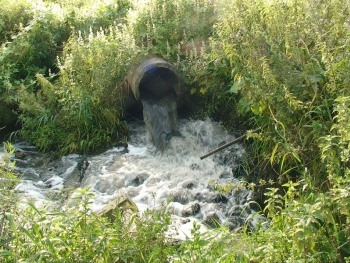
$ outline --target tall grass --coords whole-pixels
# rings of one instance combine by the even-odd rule
[[[163,240],[164,229],[169,222],[167,216],[154,214],[157,224],[146,223],[139,237],[145,244],[138,243],[138,239],[126,239],[114,233],[119,226],[96,217],[94,222],[88,208],[77,213],[51,215],[32,207],[25,216],[8,214],[1,219],[2,229],[6,220],[6,241],[1,247],[1,255],[11,262],[22,259],[43,261],[86,260],[114,260],[139,262],[169,260],[184,262],[305,262],[349,262],[350,252],[349,213],[350,209],[349,182],[349,60],[349,21],[350,5],[347,0],[315,1],[240,0],[226,1],[174,1],[152,0],[146,5],[132,5],[130,1],[95,2],[97,9],[91,9],[81,1],[75,2],[60,1],[40,3],[48,11],[39,16],[34,12],[27,12],[17,18],[18,8],[1,20],[12,21],[5,30],[10,31],[1,35],[3,43],[0,58],[2,96],[17,101],[21,112],[22,135],[43,150],[59,150],[60,155],[71,152],[88,152],[126,137],[128,132],[123,121],[120,88],[128,68],[136,61],[150,55],[162,56],[175,65],[184,77],[194,116],[208,115],[224,122],[230,128],[260,128],[259,132],[251,134],[247,146],[246,164],[242,166],[247,178],[261,185],[263,212],[270,220],[269,226],[248,235],[240,234],[239,243],[246,246],[245,250],[230,250],[238,236],[219,231],[218,238],[212,239],[194,232],[195,239],[184,242],[177,250]],[[20,1],[21,6],[27,6],[28,2]],[[30,215],[39,220],[30,222]],[[153,238],[157,246],[151,247]],[[51,10],[61,10],[58,15]],[[94,246],[103,252],[99,254]]]
[[[247,170],[259,179],[272,179],[278,183],[269,187],[265,193],[265,214],[271,218],[271,226],[257,234],[259,244],[256,257],[259,262],[346,262],[350,250],[348,222],[349,214],[343,207],[349,207],[348,182],[347,165],[349,145],[347,123],[349,90],[347,86],[348,81],[344,74],[348,69],[349,64],[347,38],[349,34],[348,14],[350,10],[348,1],[337,0],[328,2],[318,1],[233,1],[227,5],[216,26],[216,44],[219,48],[214,52],[215,56],[228,58],[230,62],[231,86],[229,91],[240,96],[236,109],[243,114],[250,114],[251,127],[260,127],[260,131],[252,136],[253,142],[250,149]]]

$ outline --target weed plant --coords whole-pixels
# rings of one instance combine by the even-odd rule
[[[167,228],[168,216],[163,213],[153,213],[153,218],[147,217],[140,219],[138,233],[131,233],[129,227],[123,223],[123,217],[120,211],[115,211],[115,219],[112,223],[105,217],[98,216],[90,210],[91,194],[87,189],[80,189],[75,198],[78,205],[66,211],[49,211],[36,207],[33,203],[22,204],[21,208],[17,208],[17,212],[6,215],[13,238],[4,246],[0,246],[0,259],[4,262],[18,262],[22,261],[35,262],[165,262],[168,255],[173,253],[174,249],[166,242],[164,233]]]
[[[215,56],[229,58],[232,83],[229,91],[240,96],[237,106],[238,112],[251,114],[250,120],[251,126],[261,128],[260,132],[252,135],[253,144],[248,152],[251,161],[247,168],[248,172],[256,170],[254,174],[258,179],[273,179],[277,184],[268,188],[265,194],[265,213],[271,220],[271,226],[266,230],[261,230],[256,236],[259,245],[256,251],[256,261],[261,262],[347,262],[350,250],[348,221],[349,221],[349,202],[347,164],[348,160],[349,142],[347,125],[349,112],[348,102],[349,90],[347,85],[348,81],[344,74],[348,69],[349,63],[347,37],[350,33],[347,19],[350,8],[348,1],[258,1],[233,1],[227,5],[216,25],[215,43],[219,48],[214,51]]]
[[[321,154],[318,140],[330,133],[332,124],[334,120],[334,103],[338,96],[349,93],[344,86],[346,81],[343,72],[346,68],[347,55],[339,56],[345,46],[340,47],[341,51],[333,46],[347,41],[345,36],[349,34],[348,25],[334,26],[340,21],[345,21],[349,6],[347,1],[332,1],[329,5],[320,1],[313,2],[303,1],[287,1],[283,2],[273,1],[233,1],[226,9],[216,27],[218,48],[215,52],[216,56],[229,58],[230,64],[232,81],[230,91],[234,94],[241,94],[237,107],[240,113],[250,112],[252,116],[250,121],[254,126],[261,127],[263,132],[254,138],[258,139],[255,145],[256,155],[264,157],[266,163],[270,163],[278,175],[286,177],[301,173],[306,168],[312,173],[319,176],[313,180],[320,186],[328,176],[324,166],[320,165],[321,159]]]
[[[90,152],[116,141],[124,140],[127,135],[126,124],[121,119],[124,95],[121,90],[124,77],[135,56],[140,52],[134,44],[133,39],[117,26],[111,26],[106,31],[102,29],[96,32],[91,31],[85,38],[80,31],[71,37],[65,46],[65,50],[58,62],[60,72],[58,81],[53,81],[41,75],[36,75],[37,81],[40,86],[40,91],[33,94],[25,90],[21,90],[20,108],[25,113],[20,116],[23,126],[21,134],[44,151],[56,150],[61,154],[72,152]]]
[[[9,243],[13,236],[13,234],[10,229],[9,224],[11,218],[10,213],[12,212],[17,200],[15,195],[13,189],[18,182],[17,176],[13,173],[14,163],[11,159],[11,157],[14,153],[14,147],[9,143],[3,143],[4,151],[4,155],[0,157],[0,196],[1,200],[0,207],[0,248],[7,247],[8,241]]]
[[[350,206],[349,179],[350,126],[349,53],[349,21],[350,5],[348,0],[315,1],[287,0],[188,1],[151,0],[147,5],[119,0],[109,4],[86,2],[97,7],[92,9],[82,1],[59,1],[42,3],[46,12],[37,12],[35,8],[23,13],[23,17],[16,15],[30,5],[24,0],[9,10],[2,4],[0,11],[6,15],[0,17],[1,36],[0,69],[0,92],[3,100],[15,101],[19,104],[22,137],[36,144],[42,150],[55,150],[60,154],[91,151],[117,140],[121,140],[128,134],[122,118],[122,87],[125,74],[134,62],[146,56],[155,55],[163,57],[175,65],[183,76],[191,103],[195,104],[193,116],[208,115],[233,127],[261,128],[257,133],[248,133],[250,139],[245,168],[247,178],[256,177],[251,185],[260,182],[263,187],[263,213],[269,220],[269,225],[249,234],[232,235],[220,229],[216,238],[200,235],[194,227],[194,239],[183,242],[177,249],[166,243],[163,236],[169,218],[163,214],[148,214],[137,238],[122,236],[121,225],[94,216],[88,208],[88,198],[81,197],[81,210],[50,214],[33,206],[20,215],[11,202],[0,222],[5,238],[0,241],[1,255],[5,261],[78,262],[90,261],[103,262],[163,262],[168,260],[183,262],[350,262],[349,217]],[[231,249],[236,241],[246,249]],[[12,174],[9,170],[1,168],[2,175]],[[86,191],[82,196],[90,196]]]

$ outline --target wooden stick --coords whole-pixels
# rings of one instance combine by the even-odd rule
[[[217,148],[202,156],[199,158],[202,160],[217,152],[222,150],[243,139],[247,136],[247,133],[243,135]],[[256,129],[250,132],[255,132],[259,130],[261,128],[257,128],[259,129]]]

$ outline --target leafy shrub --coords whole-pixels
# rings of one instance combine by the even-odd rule
[[[30,94],[22,90],[20,109],[25,113],[20,116],[23,124],[22,132],[23,136],[44,151],[55,149],[61,154],[72,152],[86,152],[91,151],[117,140],[123,140],[127,133],[125,123],[120,119],[123,112],[123,102],[122,83],[127,70],[140,51],[134,44],[133,38],[127,35],[125,30],[112,25],[106,32],[101,29],[95,33],[91,31],[86,38],[79,34],[72,37],[66,45],[62,60],[59,64],[60,72],[59,79],[55,82],[51,83],[41,76],[37,75],[38,80],[42,87],[41,91],[35,94]]]
[[[213,51],[216,57],[226,57],[230,63],[232,83],[229,91],[240,96],[237,107],[241,114],[251,113],[250,121],[253,126],[261,128],[261,132],[252,135],[253,144],[248,152],[251,171],[255,169],[259,172],[258,178],[272,178],[279,181],[277,188],[272,187],[266,192],[265,214],[271,218],[271,226],[266,230],[262,230],[254,236],[257,240],[257,248],[256,259],[260,262],[344,262],[349,255],[349,244],[348,211],[349,205],[348,190],[349,183],[346,165],[348,153],[347,117],[349,110],[346,72],[349,64],[347,37],[350,32],[347,23],[347,15],[350,9],[348,2],[340,0],[326,3],[322,1],[234,1],[224,9],[223,14],[216,26],[215,44],[221,48]]]
[[[95,9],[91,9],[91,4],[95,1],[90,1],[90,5],[76,2],[71,2],[59,1],[60,4],[52,2],[45,3],[37,2],[30,4],[25,1],[19,0],[14,4],[5,4],[1,5],[4,10],[3,22],[9,27],[11,23],[8,21],[7,16],[11,17],[14,21],[12,27],[16,27],[16,30],[4,28],[4,34],[11,34],[11,39],[8,37],[9,42],[2,47],[1,57],[2,75],[3,87],[9,88],[12,86],[17,86],[22,80],[29,79],[24,85],[33,85],[32,81],[35,79],[35,74],[40,73],[48,76],[49,70],[55,71],[56,67],[56,57],[62,52],[64,43],[67,41],[71,34],[72,30],[81,30],[89,34],[89,29],[98,30],[102,27],[107,27],[125,16],[130,5],[129,1],[125,0],[116,1],[109,4],[103,4],[99,3]]]
[[[22,85],[27,89],[33,91],[37,89],[35,78],[35,74],[39,73],[44,74],[48,74],[50,70],[55,71],[55,63],[59,45],[61,45],[64,38],[68,39],[64,26],[61,27],[59,18],[53,14],[45,12],[39,14],[29,3],[27,7],[32,16],[30,21],[18,27],[16,31],[8,31],[9,34],[13,34],[11,40],[1,46],[0,55],[0,98],[5,103],[1,106],[8,112],[13,109],[17,111],[18,101],[17,93]],[[15,15],[16,8],[10,10],[8,15]],[[5,125],[11,122],[10,120],[3,121],[0,125]],[[23,18],[26,17],[27,12],[23,11]],[[12,122],[16,120],[14,115]]]
[[[248,256],[251,252],[252,246],[246,242],[247,240],[244,234],[233,233],[223,227],[215,230],[204,233],[200,230],[201,226],[194,222],[193,227],[191,231],[192,237],[182,242],[176,254],[172,258],[172,262],[221,262],[225,263],[234,262],[250,262]]]
[[[191,41],[196,41],[198,46],[202,45],[202,41],[206,41],[211,32],[213,23],[215,20],[214,7],[215,5],[206,0],[192,1],[179,0],[177,1],[151,0],[148,4],[141,5],[128,16],[130,25],[138,45],[146,47],[151,55],[159,55],[175,63],[177,56],[185,55],[185,53],[190,51],[191,47]],[[199,52],[199,46],[196,50],[192,50],[191,52]]]
[[[13,208],[16,202],[16,197],[14,193],[13,189],[18,182],[18,177],[13,173],[14,162],[10,158],[11,155],[14,154],[14,148],[12,144],[8,143],[3,143],[4,150],[5,154],[0,157],[0,196],[1,200],[0,209],[0,249],[8,244],[12,237],[12,232],[11,232],[8,219],[10,219],[9,215],[13,210]]]
[[[305,180],[298,183],[289,182],[284,185],[286,192],[283,196],[278,194],[278,188],[272,188],[266,193],[267,197],[265,210],[267,210],[271,220],[269,227],[261,230],[254,236],[257,242],[252,258],[261,262],[344,262],[346,256],[349,256],[349,230],[346,222],[341,219],[342,216],[348,216],[348,211],[340,215],[338,206],[334,201],[334,195],[329,193],[317,193]],[[345,199],[341,200],[342,205],[349,206],[349,202]]]
[[[11,155],[14,154],[14,148],[12,144],[5,142],[4,141],[3,146],[5,151],[5,155],[1,156],[0,163],[0,192],[1,200],[3,200],[0,207],[0,212],[1,214],[8,209],[7,205],[11,204],[12,198],[11,192],[15,185],[17,184],[18,180],[17,176],[13,173],[14,163],[10,158]]]
[[[1,0],[0,3],[0,46],[8,41],[11,41],[11,37],[15,35],[22,30],[22,28],[26,26],[33,17],[33,13],[30,2],[25,0],[19,1]]]
[[[132,7],[132,1],[128,0],[99,1],[90,0],[86,1],[72,1],[63,0],[59,1],[49,1],[47,4],[54,14],[58,9],[63,15],[64,23],[72,30],[78,31],[79,29],[84,34],[89,34],[90,29],[94,31],[113,25],[124,24],[126,20],[125,18],[128,12]]]
[[[345,20],[346,11],[339,11],[344,7],[348,8],[346,1],[333,1],[329,5],[321,1],[314,2],[308,1],[289,1],[285,2],[271,1],[235,1],[225,9],[220,21],[216,26],[216,44],[218,48],[215,52],[216,56],[223,56],[228,58],[230,62],[232,84],[230,91],[241,96],[236,108],[242,113],[252,113],[251,123],[255,126],[262,128],[262,132],[254,145],[257,155],[264,158],[262,166],[271,163],[276,173],[284,177],[301,174],[304,168],[310,169],[312,175],[317,174],[319,178],[314,178],[316,183],[320,184],[326,179],[327,173],[323,166],[319,166],[321,154],[316,141],[330,130],[333,118],[332,105],[337,93],[331,87],[344,85],[339,82],[335,84],[333,67],[339,65],[337,59],[342,60],[339,54],[339,50],[332,47],[346,41],[342,36],[348,34],[348,27],[340,22]],[[331,33],[333,28],[337,28],[338,33]],[[329,16],[333,16],[330,23]]]
[[[15,98],[16,91],[21,85],[25,85],[28,89],[35,90],[35,74],[39,73],[44,74],[48,74],[49,70],[54,70],[56,61],[57,51],[58,51],[57,47],[62,39],[61,34],[65,34],[59,24],[61,21],[56,17],[49,13],[45,13],[40,16],[33,18],[28,25],[20,30],[15,36],[13,41],[2,47],[0,68],[2,73],[1,75],[2,87],[1,92],[7,92],[11,95],[7,99],[17,100],[16,96]]]
[[[18,104],[18,99],[17,92],[24,86],[27,91],[36,92],[39,87],[35,75],[38,73],[48,77],[50,73],[57,73],[58,69],[56,57],[61,55],[64,46],[74,29],[77,30],[82,29],[88,36],[89,32],[89,28],[94,28],[107,27],[115,22],[124,22],[123,19],[131,5],[129,1],[125,0],[116,1],[109,3],[96,3],[89,1],[97,7],[93,8],[87,3],[81,2],[70,2],[60,1],[56,4],[54,1],[44,2],[38,1],[30,3],[23,0],[18,0],[10,3],[4,2],[0,10],[4,15],[0,21],[0,26],[4,24],[3,38],[6,43],[1,46],[0,55],[0,90],[0,96],[2,100],[6,102],[6,109],[16,108],[13,103]],[[1,125],[6,125],[5,120]]]
[[[168,255],[174,252],[174,248],[166,242],[164,233],[167,229],[169,221],[169,216],[161,212],[140,219],[138,233],[129,233],[128,227],[124,225],[121,213],[116,210],[115,221],[111,222],[105,217],[101,217],[93,213],[90,209],[92,194],[86,189],[81,189],[76,194],[77,206],[72,208],[65,212],[55,211],[48,212],[29,203],[21,213],[12,214],[10,224],[13,237],[7,249],[0,246],[0,258],[4,262],[32,261],[39,262],[151,262],[165,262]]]

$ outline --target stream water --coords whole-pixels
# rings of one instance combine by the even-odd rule
[[[245,189],[238,179],[234,177],[232,170],[238,165],[244,151],[239,143],[201,161],[200,156],[217,147],[220,143],[232,140],[233,136],[227,133],[221,125],[210,120],[189,120],[181,119],[177,124],[177,135],[165,140],[162,151],[157,150],[155,146],[148,144],[144,121],[134,121],[129,123],[131,138],[127,147],[111,148],[100,154],[85,156],[73,154],[54,160],[39,152],[32,146],[22,142],[14,144],[17,151],[13,158],[16,162],[16,172],[21,175],[21,181],[16,188],[23,198],[32,198],[40,205],[46,205],[65,206],[68,202],[61,201],[66,189],[73,188],[89,187],[94,194],[92,206],[92,211],[99,211],[107,203],[122,193],[128,195],[135,203],[141,213],[147,209],[156,209],[164,206],[171,214],[173,218],[182,229],[189,229],[194,221],[200,222],[203,229],[215,227],[219,224],[225,225],[234,230],[241,227],[248,219],[248,225],[254,227],[259,220],[251,204],[253,193],[249,190]],[[218,191],[218,186],[223,186],[231,184],[230,190],[225,192]],[[184,230],[181,239],[190,234]],[[2,149],[0,155],[4,153]]]
[[[177,108],[177,104],[174,95],[170,95],[156,101],[142,99],[143,111],[143,117],[145,125],[146,137],[146,142],[151,145],[153,144],[157,150],[162,151],[166,148],[167,142],[174,136],[180,135],[179,130],[178,123]]]

